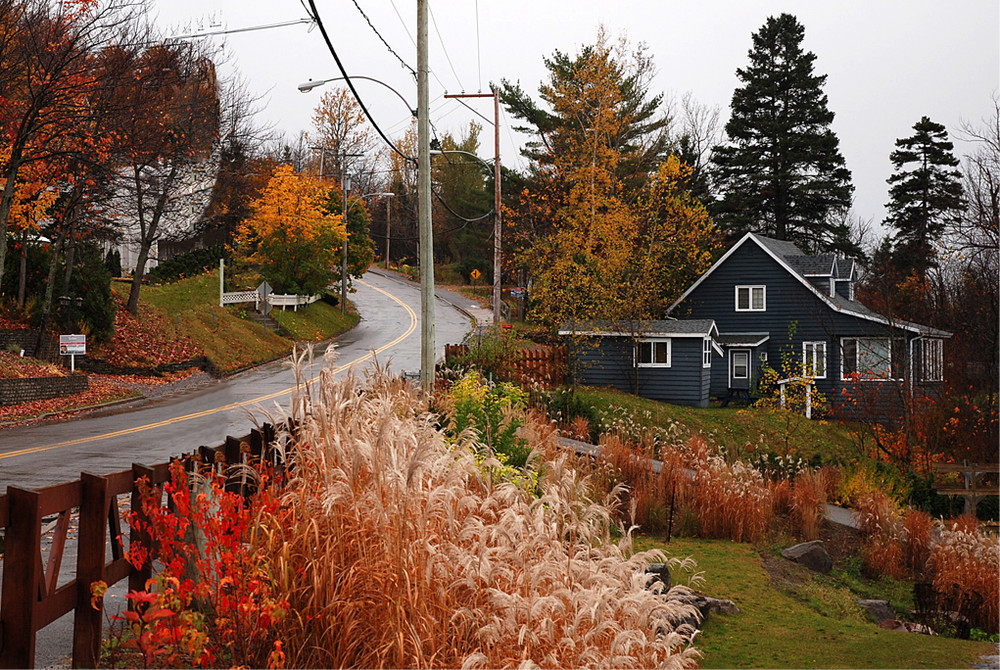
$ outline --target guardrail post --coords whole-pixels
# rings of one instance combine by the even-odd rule
[[[97,667],[102,632],[103,606],[96,609],[91,605],[91,586],[93,582],[104,580],[106,544],[106,533],[110,503],[107,478],[84,472],[80,474],[82,486],[79,525],[77,568],[77,601],[74,620],[73,651],[73,668]]]
[[[0,652],[0,668],[34,668],[35,654],[35,640],[34,615],[39,602],[39,593],[42,578],[40,553],[41,533],[40,494],[35,491],[8,485],[7,494],[9,504],[10,522],[6,532],[3,582],[0,597],[0,627],[2,631],[3,648]]]

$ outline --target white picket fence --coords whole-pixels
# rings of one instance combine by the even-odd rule
[[[270,294],[266,301],[273,307],[280,307],[284,310],[289,306],[293,307],[293,311],[297,311],[298,306],[311,304],[320,300],[320,295],[307,296],[294,294]],[[251,302],[255,303],[255,309],[259,309],[261,298],[257,291],[240,291],[238,292],[223,292],[220,297],[220,306],[240,303]]]

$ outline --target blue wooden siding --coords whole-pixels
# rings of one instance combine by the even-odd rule
[[[671,367],[633,368],[633,346],[630,339],[622,337],[594,337],[582,342],[571,342],[571,373],[578,382],[586,385],[612,387],[627,393],[634,393],[636,378],[638,382],[638,396],[677,404],[707,407],[710,387],[710,369],[702,367],[702,337],[671,337]]]
[[[827,378],[817,380],[818,389],[832,401],[836,401],[843,387],[840,377],[840,342],[843,337],[889,337],[889,329],[886,325],[836,312],[792,275],[753,241],[748,240],[710,274],[670,314],[675,318],[714,319],[720,333],[769,332],[770,338],[763,346],[771,366],[780,369],[783,354],[793,357],[796,362],[801,361],[803,341],[824,341],[827,346]],[[766,285],[766,310],[758,312],[737,312],[735,308],[735,289],[736,285]],[[723,359],[713,360],[712,393],[719,396],[721,385],[728,382],[728,355]],[[914,334],[896,330],[892,336],[911,339]]]

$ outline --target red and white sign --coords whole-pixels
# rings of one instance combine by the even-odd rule
[[[60,335],[59,348],[61,355],[86,355],[86,334],[71,334],[69,335]]]

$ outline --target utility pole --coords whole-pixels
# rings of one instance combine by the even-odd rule
[[[495,325],[499,325],[502,319],[501,312],[501,256],[502,252],[501,239],[501,173],[500,150],[499,89],[493,89],[492,93],[460,94],[445,94],[443,98],[493,98],[495,118],[494,124],[495,132],[495,149],[494,172],[495,183],[494,194],[494,262],[493,309]]]
[[[428,395],[432,391],[435,372],[434,288],[434,263],[431,211],[431,188],[428,73],[428,0],[417,0],[417,29],[418,149],[418,212],[420,251],[421,299],[421,387]]]
[[[345,227],[345,235],[342,247],[341,302],[341,309],[342,313],[346,313],[347,296],[347,274],[348,236],[348,193],[350,189],[350,176],[346,172],[342,172],[341,177],[343,201],[342,212],[342,216]]]
[[[386,209],[386,227],[385,260],[386,270],[390,269],[390,251],[391,229],[391,201],[395,194],[387,194]]]

